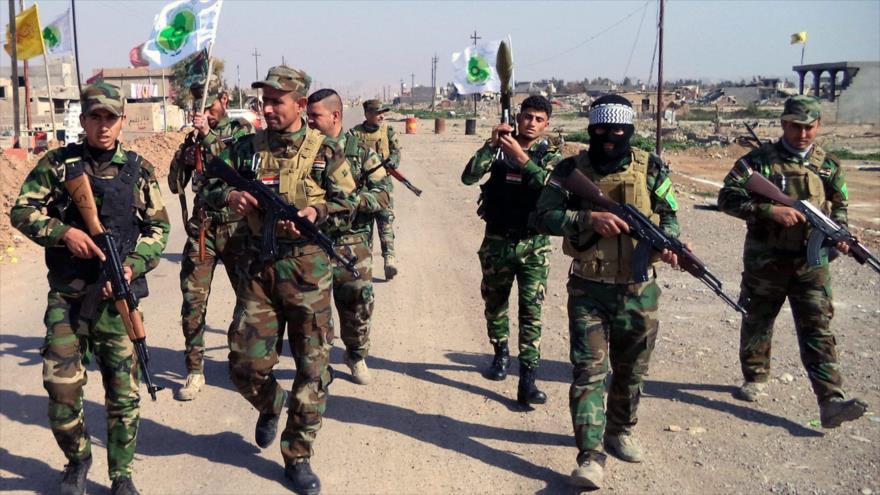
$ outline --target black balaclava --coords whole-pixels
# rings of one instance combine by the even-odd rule
[[[634,113],[631,103],[624,97],[617,95],[605,95],[594,101],[590,107],[588,133],[590,137],[590,143],[588,151],[590,162],[599,172],[605,174],[617,171],[619,163],[631,153],[630,140],[634,133]],[[623,128],[624,134],[620,136],[613,135],[611,129],[615,127]],[[610,151],[606,152],[603,145],[609,142],[614,144],[614,148]],[[603,134],[596,134],[595,129],[603,126],[607,131]]]

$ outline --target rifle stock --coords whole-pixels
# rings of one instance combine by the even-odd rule
[[[566,190],[588,201],[599,208],[614,214],[628,224],[630,236],[638,242],[633,256],[633,277],[638,282],[648,281],[648,272],[651,251],[661,252],[668,250],[676,254],[680,268],[687,272],[702,282],[727,304],[745,316],[746,310],[723,291],[721,282],[691,250],[677,239],[670,237],[632,205],[618,203],[604,195],[600,188],[580,171],[575,169],[560,183]]]
[[[146,333],[140,313],[137,309],[138,301],[124,275],[124,269],[115,240],[111,232],[107,232],[100,222],[98,211],[87,174],[83,173],[65,181],[65,188],[75,204],[86,225],[88,232],[105,256],[105,260],[102,264],[102,277],[99,282],[104,279],[110,282],[113,294],[114,304],[121,318],[129,338],[132,342],[137,356],[140,369],[152,400],[156,401],[156,392],[164,388],[153,384],[148,365],[149,355],[145,340]]]
[[[390,157],[385,159],[377,166],[364,172],[363,175],[367,177],[380,168],[384,167],[388,174],[400,182],[417,196],[421,196],[422,190],[418,188],[413,184],[395,168],[389,166],[391,158]]]

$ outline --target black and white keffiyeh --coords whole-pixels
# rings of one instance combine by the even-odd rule
[[[619,103],[608,103],[593,106],[589,111],[589,121],[590,125],[633,125],[634,121],[634,112],[632,107]]]

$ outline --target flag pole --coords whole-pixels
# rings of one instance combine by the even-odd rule
[[[211,42],[208,51],[208,67],[201,100],[200,105],[200,109],[199,113],[203,113],[205,108],[209,89],[209,83],[211,78],[211,74],[213,69],[213,57],[212,55],[214,46],[216,39],[216,33],[215,36],[215,40]]]
[[[71,9],[73,26],[74,53],[77,76],[77,80],[78,90],[81,95],[82,91],[82,87],[81,82],[82,81],[80,69],[80,60],[78,50],[77,25],[76,19],[75,6],[75,0],[71,0]]]
[[[804,55],[806,42],[805,40],[802,44],[802,49],[801,56],[800,65],[803,65],[804,59]]]
[[[47,86],[47,91],[49,103],[49,111],[50,115],[53,134],[53,141],[58,139],[56,123],[55,119],[54,104],[52,96],[52,92],[47,58],[48,58],[44,47],[44,67],[46,76]]]
[[[17,38],[16,13],[15,4],[14,0],[9,0],[9,6],[10,22],[9,26],[10,36],[10,40],[15,40],[10,43],[11,47],[11,67],[12,83],[13,109],[13,125],[14,129],[13,140],[13,148],[21,148],[20,137],[20,127],[21,123],[18,78],[18,61]]]

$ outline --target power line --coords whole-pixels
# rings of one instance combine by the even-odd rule
[[[657,21],[656,27],[657,29],[655,39],[655,41],[650,68],[647,87],[650,87],[652,80],[653,80],[654,66],[658,49],[658,44],[660,36],[659,34],[660,16],[660,11],[659,2],[658,0]]]
[[[650,1],[646,1],[644,5],[634,10],[613,24],[593,36],[570,48],[540,60],[521,65],[520,67],[529,67],[549,61],[571,52],[585,45],[619,25],[634,15],[640,10],[645,8]]]
[[[628,72],[632,59],[635,50],[638,42],[644,21],[647,11],[647,1],[643,9],[642,15],[633,45],[624,71],[623,78],[625,80],[628,74]]]

